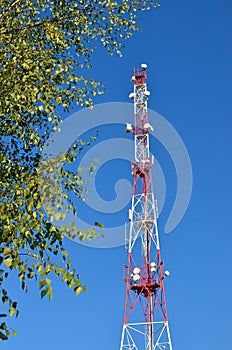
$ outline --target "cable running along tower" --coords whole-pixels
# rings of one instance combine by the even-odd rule
[[[161,259],[157,220],[158,216],[157,203],[154,197],[152,182],[152,173],[151,169],[154,161],[150,154],[149,145],[149,134],[153,129],[148,120],[147,101],[150,93],[147,89],[146,82],[147,76],[146,72],[147,64],[142,64],[140,70],[135,70],[132,79],[134,86],[134,91],[128,96],[134,100],[134,127],[130,124],[126,124],[126,132],[132,132],[134,136],[135,153],[132,165],[133,183],[132,204],[129,214],[130,227],[128,235],[126,235],[126,248],[128,252],[128,261],[124,268],[124,280],[126,283],[126,291],[124,309],[124,320],[121,341],[120,350],[172,350],[172,345],[170,335],[167,313],[164,286],[164,278],[169,275],[169,271],[165,271],[163,262]]]

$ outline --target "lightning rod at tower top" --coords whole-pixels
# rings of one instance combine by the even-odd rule
[[[161,256],[157,221],[158,217],[157,201],[154,196],[152,180],[152,167],[155,159],[150,155],[149,134],[154,128],[149,122],[147,104],[150,93],[147,89],[147,65],[143,63],[140,69],[135,69],[132,78],[134,89],[129,96],[134,102],[134,125],[130,124],[126,124],[126,132],[134,134],[134,159],[132,162],[132,169],[133,181],[131,207],[129,214],[130,227],[125,239],[125,244],[128,257],[127,263],[124,267],[124,279],[126,286],[123,323],[120,350],[172,350],[172,343],[171,339],[168,318],[164,286],[164,279],[169,275],[169,271],[164,269],[164,263]]]

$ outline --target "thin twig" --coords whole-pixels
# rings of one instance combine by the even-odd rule
[[[4,11],[0,14],[0,18],[4,16],[4,14],[18,3],[22,1],[23,0],[15,0],[12,4],[7,7],[5,11]]]

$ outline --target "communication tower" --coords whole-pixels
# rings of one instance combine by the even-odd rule
[[[134,136],[135,153],[132,165],[133,184],[132,197],[132,205],[129,213],[130,229],[125,241],[127,252],[128,250],[128,261],[124,268],[124,280],[126,283],[126,291],[124,309],[124,318],[121,341],[120,350],[172,350],[172,345],[169,328],[164,287],[164,281],[165,277],[169,276],[169,271],[164,270],[164,264],[161,259],[159,239],[157,222],[158,216],[157,202],[154,197],[152,181],[152,166],[154,162],[154,158],[150,155],[149,142],[149,134],[153,129],[149,122],[148,118],[147,101],[150,93],[147,89],[146,81],[147,77],[146,71],[147,65],[142,63],[141,69],[135,70],[132,79],[134,86],[134,91],[128,96],[134,100],[134,127],[130,124],[126,124],[126,132],[132,132]]]

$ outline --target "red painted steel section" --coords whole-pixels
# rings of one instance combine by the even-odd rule
[[[133,260],[132,253],[128,253],[128,260],[127,264],[124,268],[126,275],[124,279],[126,283],[126,292],[124,308],[124,324],[127,324],[134,309],[138,303],[140,303],[144,319],[145,322],[154,322],[157,312],[161,315],[164,321],[167,321],[167,315],[165,294],[163,281],[165,277],[164,272],[163,262],[160,255],[160,250],[155,250],[155,256],[151,258],[150,254],[151,246],[151,238],[149,233],[147,230],[146,237],[146,246],[147,248],[143,266],[139,266],[140,270],[140,278],[137,282],[133,280],[133,271],[135,267],[138,267]],[[148,196],[148,193],[153,193],[151,167],[151,161],[147,164],[145,164],[143,168],[140,167],[139,162],[134,161],[132,165],[133,169],[133,195],[140,194],[144,194],[145,198]],[[134,114],[134,124],[133,133],[135,137],[148,133],[144,128],[145,123],[148,123],[148,116],[146,111],[142,111],[140,115]],[[145,70],[134,70],[134,82],[135,86],[146,84],[147,75]],[[151,262],[155,262],[156,266],[155,272],[151,273]],[[144,147],[146,147],[146,137],[144,140]]]

